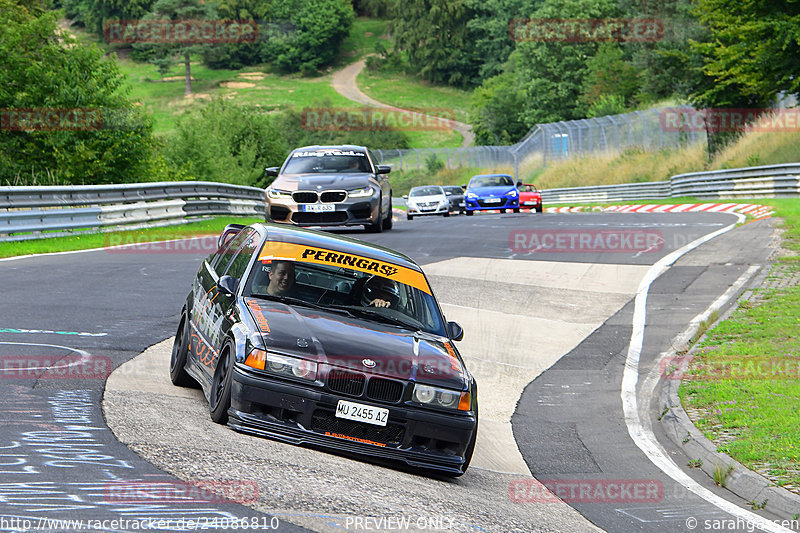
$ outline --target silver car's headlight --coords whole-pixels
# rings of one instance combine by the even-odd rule
[[[469,410],[471,406],[470,393],[450,390],[417,383],[414,388],[412,396],[413,401],[420,404],[449,409],[460,410]]]
[[[352,198],[360,198],[369,197],[373,195],[374,191],[372,187],[367,186],[367,187],[362,188],[348,191],[348,196]]]
[[[274,189],[270,189],[267,193],[268,197],[272,199],[291,199],[293,194],[289,191]]]

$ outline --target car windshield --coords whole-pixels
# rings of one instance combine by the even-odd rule
[[[328,173],[350,173],[371,172],[370,165],[365,153],[353,150],[310,150],[308,151],[297,151],[292,154],[282,171],[285,174]]]
[[[513,180],[509,176],[502,175],[498,176],[487,176],[473,177],[469,184],[470,188],[504,186],[513,186],[514,184]]]
[[[447,195],[456,195],[463,194],[463,189],[462,191],[461,187],[454,186],[452,187],[445,187],[444,189]]]
[[[524,184],[520,187],[519,188],[520,192],[537,192],[537,190],[535,186],[528,184]]]
[[[415,197],[436,195],[440,195],[444,194],[441,187],[429,186],[431,187],[421,187],[412,189],[409,194],[410,197]]]
[[[284,301],[288,304],[328,309],[332,311],[409,329],[422,331],[441,336],[446,336],[444,321],[423,275],[414,270],[339,252],[327,252],[309,255],[315,262],[275,259],[279,255],[286,258],[285,253],[275,254],[267,251],[270,244],[286,247],[299,246],[267,242],[264,247],[248,278],[244,292],[245,296]],[[355,268],[335,265],[338,260],[354,263]],[[375,272],[377,268],[392,274],[391,278]]]

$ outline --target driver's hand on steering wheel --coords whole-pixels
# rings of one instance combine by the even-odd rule
[[[379,299],[379,298],[370,302],[369,306],[379,307],[386,308],[390,307],[390,302],[385,300]]]

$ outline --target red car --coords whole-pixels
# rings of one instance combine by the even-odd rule
[[[519,206],[523,209],[530,209],[540,213],[543,211],[542,200],[541,194],[533,184],[522,184],[518,186],[519,194]]]

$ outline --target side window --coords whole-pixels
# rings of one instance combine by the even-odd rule
[[[237,251],[245,241],[255,233],[255,230],[251,229],[244,229],[230,241],[218,255],[216,261],[212,266],[219,276],[223,275],[226,269],[236,255]]]
[[[241,280],[244,273],[253,255],[257,249],[259,241],[257,233],[252,230],[244,237],[242,245],[237,254],[235,254],[225,274],[237,279]]]

